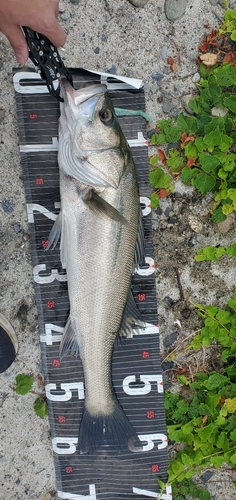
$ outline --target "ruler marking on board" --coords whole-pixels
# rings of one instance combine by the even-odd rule
[[[119,118],[124,133],[130,144],[137,171],[140,193],[140,201],[144,224],[146,266],[137,269],[131,282],[134,298],[146,324],[145,328],[134,333],[133,338],[122,342],[114,348],[112,367],[113,384],[121,404],[143,443],[143,451],[139,453],[126,450],[116,454],[114,450],[97,450],[92,456],[80,456],[76,450],[79,424],[84,405],[84,381],[81,360],[68,355],[60,361],[59,346],[69,309],[66,272],[61,267],[58,247],[45,253],[48,235],[60,209],[59,178],[57,159],[57,124],[60,107],[40,83],[38,75],[30,70],[16,73],[14,77],[16,92],[21,154],[31,241],[33,272],[38,313],[43,367],[48,404],[58,492],[58,498],[67,499],[113,500],[120,499],[129,500],[156,496],[158,476],[165,480],[168,463],[166,429],[163,398],[163,386],[159,348],[155,274],[152,243],[152,227],[149,193],[147,145],[144,120],[139,117]],[[130,109],[144,109],[144,95],[142,91],[130,92],[126,84],[110,85],[110,95],[116,108],[127,105]],[[77,87],[86,82],[100,82],[100,76],[81,70],[74,70],[73,78]],[[171,499],[169,490],[162,496],[163,500]]]

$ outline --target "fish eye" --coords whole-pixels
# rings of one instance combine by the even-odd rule
[[[101,121],[105,123],[106,124],[110,124],[112,122],[113,118],[113,114],[111,110],[110,109],[106,109],[101,111],[99,116],[100,116]]]

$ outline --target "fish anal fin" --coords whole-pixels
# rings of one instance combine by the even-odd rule
[[[70,353],[76,356],[79,354],[79,348],[78,343],[76,337],[75,331],[72,325],[71,317],[69,315],[69,317],[66,324],[61,342],[60,349],[60,355],[61,359],[64,356],[68,353]]]
[[[135,335],[142,332],[140,331],[145,327],[145,323],[139,310],[136,304],[131,289],[130,291],[124,311],[122,319],[121,326],[119,333],[120,338],[124,337],[131,338]]]
[[[127,220],[123,217],[123,215],[105,200],[98,195],[95,190],[91,189],[84,195],[83,200],[84,202],[92,212],[97,215],[103,215],[111,219],[126,225],[128,224]]]

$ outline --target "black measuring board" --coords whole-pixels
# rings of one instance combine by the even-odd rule
[[[150,192],[148,173],[148,155],[145,120],[139,116],[119,116],[120,125],[131,148],[137,171],[144,226],[146,265],[137,269],[132,279],[133,296],[147,326],[132,337],[115,345],[112,363],[113,385],[118,399],[143,444],[142,452],[101,448],[92,455],[79,455],[76,449],[79,426],[84,406],[84,383],[81,359],[68,355],[61,360],[59,356],[59,347],[69,311],[66,271],[61,268],[59,248],[45,252],[50,231],[60,209],[59,174],[57,161],[59,104],[49,93],[45,84],[37,73],[26,68],[14,72],[14,81],[19,129],[21,158],[31,241],[33,272],[38,313],[43,368],[48,405],[58,493],[58,499],[75,500],[132,500],[156,498],[159,490],[158,479],[167,480],[168,457],[159,343],[155,275],[152,240],[152,222],[149,196]],[[144,92],[112,76],[109,78],[83,70],[74,70],[72,74],[75,88],[94,83],[107,83],[109,93],[115,107],[145,110]],[[161,496],[161,500],[172,500],[171,489],[168,485]]]

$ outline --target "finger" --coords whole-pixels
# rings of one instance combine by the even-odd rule
[[[9,40],[11,45],[14,51],[16,59],[19,64],[25,64],[28,58],[28,49],[26,41],[24,36],[19,26],[15,25],[12,25],[3,31],[5,35]]]
[[[66,33],[59,23],[55,20],[55,22],[49,27],[51,28],[47,27],[39,26],[41,27],[35,30],[39,32],[48,38],[55,46],[59,47],[64,45],[66,41],[67,35]]]

